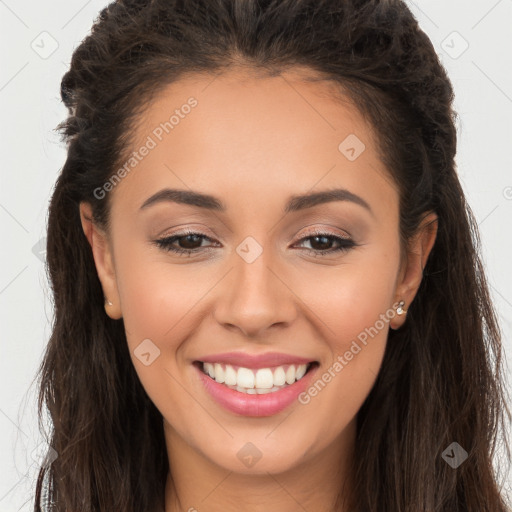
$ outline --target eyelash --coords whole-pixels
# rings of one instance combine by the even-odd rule
[[[175,253],[181,256],[192,256],[192,254],[200,252],[202,248],[190,249],[185,249],[173,246],[171,244],[182,238],[192,235],[200,237],[204,240],[211,240],[209,237],[201,233],[191,231],[187,231],[176,235],[155,240],[154,243],[161,249]],[[312,234],[299,240],[300,243],[310,239],[318,237],[322,237],[336,241],[340,244],[339,248],[322,250],[306,249],[310,254],[321,257],[325,255],[340,252],[344,252],[349,250],[356,246],[357,244],[351,240],[328,233],[320,232],[321,231],[312,233]],[[211,248],[207,248],[207,250],[211,250]]]

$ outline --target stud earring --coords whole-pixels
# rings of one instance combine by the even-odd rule
[[[407,313],[407,310],[403,309],[403,307],[405,304],[404,300],[400,301],[396,311],[398,315],[403,315],[401,314]]]
[[[105,305],[110,306],[114,305],[112,304],[114,303],[110,302],[106,297],[105,299]]]

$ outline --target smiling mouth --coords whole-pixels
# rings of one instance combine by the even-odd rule
[[[211,363],[199,361],[195,361],[194,365],[213,380],[233,390],[248,394],[262,394],[273,393],[291,385],[300,380],[311,370],[320,364],[316,361],[304,364],[290,364],[254,369],[244,367],[231,364],[219,363]]]

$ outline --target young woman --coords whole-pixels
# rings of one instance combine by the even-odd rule
[[[451,84],[430,42],[403,1],[395,0],[127,0],[114,2],[102,11],[90,34],[75,51],[60,91],[70,115],[60,127],[68,145],[68,157],[55,187],[49,211],[47,260],[55,301],[55,321],[41,370],[39,415],[45,403],[53,423],[49,443],[57,456],[40,469],[34,508],[64,512],[292,511],[339,512],[506,512],[507,506],[492,465],[495,446],[510,417],[501,367],[500,333],[480,258],[477,226],[455,172],[456,135]]]

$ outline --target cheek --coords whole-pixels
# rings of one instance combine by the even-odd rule
[[[311,387],[298,400],[310,411],[311,418],[325,416],[322,429],[326,439],[335,434],[342,425],[346,425],[356,414],[371,390],[380,369],[386,346],[390,320],[396,314],[393,308],[396,275],[398,267],[398,248],[395,253],[382,251],[369,252],[362,257],[335,270],[331,268],[321,272],[330,272],[328,280],[318,274],[309,286],[303,285],[298,293],[311,310],[315,312],[319,338],[328,346],[329,354],[321,363]]]
[[[181,264],[171,264],[165,260],[165,255],[159,255],[147,250],[143,250],[133,247],[128,256],[120,258],[119,262],[116,266],[116,271],[125,327],[128,334],[132,333],[134,337],[131,341],[136,342],[135,336],[160,340],[164,338],[169,339],[179,339],[178,333],[183,329],[182,325],[186,323],[186,316],[208,289],[208,285],[200,280],[194,282],[196,275]]]
[[[377,327],[382,334],[381,338],[385,339],[389,319],[382,326],[381,315],[393,316],[391,308],[395,295],[395,285],[399,264],[398,245],[391,250],[380,249],[386,245],[382,243],[366,250],[349,256],[337,267],[319,267],[309,271],[307,280],[297,281],[293,288],[297,294],[317,317],[315,323],[322,326],[323,337],[328,341],[333,353],[342,353],[350,347],[350,342],[378,322]]]
[[[190,379],[192,369],[179,363],[182,344],[199,324],[197,313],[200,299],[211,286],[204,283],[193,284],[193,273],[185,270],[186,265],[171,265],[161,258],[148,257],[148,252],[141,251],[134,247],[132,251],[127,251],[128,256],[120,259],[115,271],[119,274],[118,284],[123,314],[123,318],[130,355],[136,372],[143,387],[152,401],[168,421],[175,425],[181,425],[183,412],[191,409],[190,396],[179,383]]]

